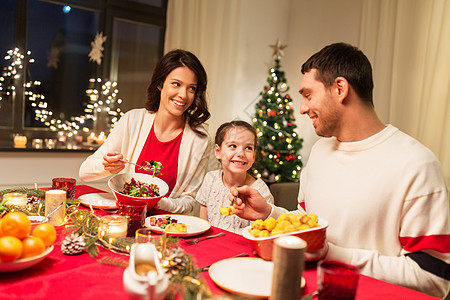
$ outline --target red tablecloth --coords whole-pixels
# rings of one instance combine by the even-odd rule
[[[53,251],[41,262],[34,266],[24,270],[10,273],[0,273],[0,299],[127,299],[122,280],[124,268],[117,266],[103,264],[92,258],[86,253],[74,256],[68,256],[61,253],[60,248],[64,235],[64,227],[59,227],[58,232],[58,237]],[[183,239],[178,244],[195,259],[197,266],[201,267],[243,252],[253,255],[253,250],[249,242],[241,236],[236,234],[213,227],[202,235],[208,235],[220,232],[226,232],[225,236],[204,241],[194,245],[187,244]],[[359,282],[356,299],[437,299],[418,292],[392,284],[361,275]],[[307,263],[303,275],[307,281],[303,294],[309,294],[317,289],[316,274],[316,263]],[[112,253],[101,248],[98,259],[109,257],[128,261],[128,256]],[[84,185],[79,185],[76,191],[76,198],[83,194],[103,191]],[[219,294],[223,291],[211,280],[207,272],[202,273],[213,294]],[[101,210],[95,212],[101,214]]]

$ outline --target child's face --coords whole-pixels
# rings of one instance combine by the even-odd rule
[[[223,171],[238,174],[244,173],[251,168],[255,160],[255,138],[252,132],[242,127],[231,127],[226,133],[223,141],[221,145],[215,145],[215,157],[221,161]]]

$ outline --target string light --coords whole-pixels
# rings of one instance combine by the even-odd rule
[[[118,93],[117,82],[107,81],[102,84],[102,78],[89,79],[90,88],[86,90],[86,94],[91,102],[87,104],[84,110],[85,114],[80,116],[70,117],[69,120],[61,120],[54,117],[54,113],[48,109],[48,104],[45,100],[45,96],[39,93],[36,93],[32,90],[41,85],[41,81],[29,81],[24,84],[25,90],[24,94],[25,100],[30,102],[30,104],[34,109],[35,119],[51,129],[53,131],[57,131],[70,137],[78,133],[79,128],[86,133],[93,129],[86,125],[88,120],[96,121],[99,114],[103,113],[107,115],[108,123],[111,128],[115,126],[119,119],[124,114],[118,106],[122,103],[122,99],[117,99]],[[0,101],[3,100],[4,95],[9,96],[15,88],[13,80],[19,78],[21,73],[19,70],[23,69],[25,56],[21,53],[17,47],[13,50],[8,50],[4,60],[11,60],[10,66],[3,68],[0,78]],[[27,55],[28,63],[33,63],[34,59],[30,58],[31,51],[27,51]],[[97,89],[95,85],[101,85],[101,90]]]

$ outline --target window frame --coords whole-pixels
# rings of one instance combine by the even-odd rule
[[[37,1],[57,4],[60,5],[69,5],[77,8],[99,12],[99,18],[98,31],[109,37],[113,36],[113,28],[114,20],[118,18],[123,20],[156,26],[161,28],[161,35],[159,43],[158,52],[159,58],[162,57],[164,49],[164,40],[166,27],[167,7],[168,0],[161,0],[163,7],[158,7],[135,2],[120,0],[37,0]],[[26,65],[29,62],[24,61],[24,67],[21,71],[20,77],[14,81],[15,93],[12,94],[12,126],[0,126],[0,148],[14,149],[12,143],[12,134],[19,133],[26,135],[30,141],[35,138],[56,138],[58,131],[53,131],[49,128],[25,127],[25,90],[24,83],[25,79]],[[16,5],[14,34],[15,46],[22,53],[26,53],[27,47],[28,0],[16,0]],[[113,63],[111,58],[113,39],[108,37],[104,45],[103,60],[101,65],[96,67],[96,74],[103,78],[110,78]]]

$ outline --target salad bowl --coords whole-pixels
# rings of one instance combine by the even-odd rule
[[[161,198],[165,196],[168,192],[169,188],[166,182],[159,178],[151,175],[146,174],[142,173],[126,173],[122,174],[117,174],[109,178],[108,183],[109,188],[111,189],[118,203],[125,200],[142,200],[147,202],[147,210],[149,210],[155,206]],[[130,182],[133,180],[143,184],[142,187],[145,189],[141,189],[143,193],[140,193],[138,185],[134,187],[137,189],[133,191],[134,196],[124,193],[124,188],[125,184]],[[153,190],[151,187],[152,184],[157,186],[159,190],[158,196],[150,197],[144,196],[145,192],[149,190]],[[136,196],[141,194],[143,196]]]

